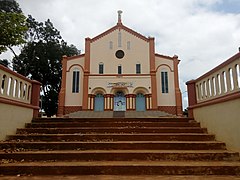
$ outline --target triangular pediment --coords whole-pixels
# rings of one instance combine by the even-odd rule
[[[121,23],[119,23],[115,26],[114,26],[111,28],[102,33],[91,39],[91,43],[92,42],[96,41],[109,34],[116,30],[124,30],[129,33],[133,35],[138,38],[148,42],[149,40],[150,39],[137,32],[125,26]]]

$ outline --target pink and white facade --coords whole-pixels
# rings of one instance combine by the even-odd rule
[[[96,111],[144,111],[155,110],[164,111],[176,115],[182,115],[182,106],[181,93],[179,88],[178,69],[178,65],[180,61],[176,55],[172,57],[161,55],[155,52],[155,45],[154,38],[144,36],[123,25],[121,19],[121,11],[119,11],[117,24],[113,27],[93,38],[85,38],[85,53],[77,56],[69,57],[64,56],[62,62],[63,67],[62,74],[62,79],[61,90],[59,94],[59,100],[58,115],[60,116],[74,112],[83,110]]]

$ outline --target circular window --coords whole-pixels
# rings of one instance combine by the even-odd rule
[[[118,59],[122,59],[124,56],[124,51],[120,50],[116,51],[115,55]]]

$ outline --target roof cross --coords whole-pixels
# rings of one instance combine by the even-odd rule
[[[118,15],[118,24],[121,24],[121,14],[124,13],[120,10],[117,11]]]

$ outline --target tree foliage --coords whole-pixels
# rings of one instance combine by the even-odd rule
[[[56,114],[57,112],[58,94],[60,90],[61,76],[61,60],[63,55],[71,56],[79,54],[80,52],[76,47],[72,45],[68,46],[66,42],[62,38],[59,31],[54,27],[52,23],[49,19],[43,23],[42,22],[38,22],[30,15],[27,20],[28,29],[26,37],[27,42],[22,49],[20,55],[13,59],[13,68],[19,73],[23,75],[39,81],[42,83],[42,105],[45,112],[49,116]]]
[[[9,62],[7,59],[0,59],[0,64],[6,67],[8,67],[10,63]]]
[[[10,0],[1,0],[0,3],[0,50],[0,54],[5,51],[6,51],[8,47],[14,54],[12,47],[13,46],[19,45],[25,42],[24,40],[25,34],[27,30],[26,22],[26,18],[23,14],[17,2],[14,0],[8,1]]]

